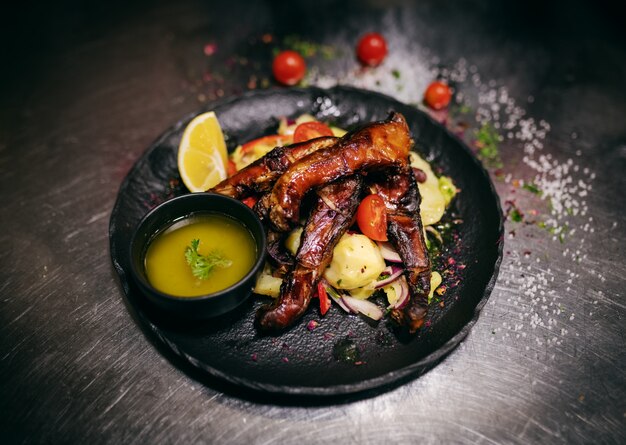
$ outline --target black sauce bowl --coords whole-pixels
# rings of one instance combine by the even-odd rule
[[[152,302],[162,309],[184,317],[196,319],[203,319],[220,315],[234,309],[245,301],[251,295],[255,282],[257,272],[263,267],[266,253],[266,235],[261,221],[251,209],[241,202],[229,197],[212,193],[193,193],[174,198],[163,203],[151,210],[140,222],[134,232],[131,241],[130,254],[131,274],[144,295]],[[240,222],[249,230],[255,240],[257,255],[255,263],[249,272],[238,282],[220,291],[195,297],[179,297],[165,293],[154,288],[148,280],[145,268],[145,257],[148,247],[157,235],[176,222],[195,215],[213,213],[224,215]]]

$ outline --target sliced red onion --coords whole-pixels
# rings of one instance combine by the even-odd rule
[[[380,250],[382,257],[386,260],[390,262],[400,263],[402,261],[397,251],[392,247],[390,243],[386,242],[376,242]]]
[[[342,295],[341,299],[346,306],[354,313],[360,313],[374,320],[380,320],[383,315],[383,311],[375,304],[367,300],[363,300],[357,299],[346,295]]]
[[[408,284],[405,277],[401,276],[391,284],[398,298],[395,303],[389,306],[388,309],[394,308],[395,309],[402,309],[408,303],[410,295],[409,288]]]
[[[346,312],[348,313],[352,313],[353,311],[345,304],[343,296],[335,296],[330,293],[328,293],[329,297]]]
[[[352,312],[344,302],[342,297],[325,279],[321,279],[321,283],[326,290],[328,296],[345,311],[349,313]]]
[[[395,265],[391,265],[384,269],[381,275],[385,274],[386,275],[390,275],[386,278],[376,282],[375,288],[378,289],[390,284],[394,281],[404,273],[404,269],[400,267]]]

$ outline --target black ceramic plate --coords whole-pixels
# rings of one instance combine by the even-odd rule
[[[295,117],[305,112],[347,129],[386,117],[391,109],[403,113],[408,121],[419,152],[453,180],[462,191],[455,200],[456,214],[464,222],[458,226],[458,237],[447,249],[453,252],[455,275],[446,275],[447,290],[442,299],[444,305],[433,304],[425,327],[418,335],[407,337],[397,334],[385,320],[374,326],[361,317],[347,314],[335,305],[322,319],[316,304],[312,304],[306,314],[292,329],[277,337],[259,336],[253,325],[255,311],[266,299],[254,297],[233,312],[206,322],[193,324],[176,320],[150,306],[130,279],[128,253],[132,230],[148,210],[162,200],[187,192],[180,184],[176,163],[177,147],[186,125],[193,116],[188,116],[168,130],[148,149],[131,170],[122,185],[110,221],[111,254],[129,304],[140,320],[165,346],[200,370],[239,386],[258,391],[294,395],[330,396],[354,393],[393,386],[420,374],[437,363],[461,341],[475,322],[493,287],[501,260],[503,223],[499,200],[487,173],[464,144],[417,109],[380,94],[344,87],[327,90],[313,88],[257,91],[210,105],[217,114],[231,150],[239,143],[276,131],[279,116]],[[337,349],[348,344],[359,350],[358,364],[335,358]],[[306,327],[312,319],[320,324],[311,331]]]

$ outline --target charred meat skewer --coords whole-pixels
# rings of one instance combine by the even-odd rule
[[[425,243],[423,227],[420,215],[420,204],[421,198],[413,172],[407,162],[394,171],[386,171],[383,178],[382,174],[373,187],[385,202],[387,208],[388,234],[390,241],[399,254],[406,268],[405,274],[408,283],[411,297],[407,305],[402,309],[392,309],[390,316],[400,325],[406,325],[412,334],[423,325],[428,309],[428,296],[430,292],[430,263]]]
[[[320,149],[333,145],[339,139],[334,137],[321,137],[299,143],[275,148],[264,156],[218,184],[209,191],[239,199],[269,191],[280,176],[295,162]]]
[[[285,277],[281,286],[279,299],[273,304],[262,307],[257,313],[257,324],[262,331],[279,331],[291,325],[305,312],[315,292],[315,288],[325,269],[332,259],[333,250],[338,241],[354,221],[354,217],[360,200],[363,180],[357,176],[352,176],[330,184],[318,190],[318,198],[304,228],[294,267]]]
[[[411,143],[409,129],[405,119],[401,114],[393,113],[386,121],[373,123],[343,137],[336,143],[328,147],[320,149],[294,163],[276,181],[269,199],[269,215],[272,225],[279,231],[288,231],[299,218],[300,204],[308,191],[341,178],[374,168],[382,168],[406,161]]]

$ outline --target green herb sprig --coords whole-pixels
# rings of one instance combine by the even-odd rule
[[[500,158],[499,145],[502,140],[502,138],[494,127],[490,123],[486,122],[477,130],[475,130],[476,138],[475,144],[478,149],[478,154],[487,165],[489,167],[498,168],[502,168],[502,162]]]
[[[200,239],[193,239],[190,246],[185,249],[185,257],[188,265],[191,267],[193,275],[198,278],[204,280],[208,278],[212,270],[217,267],[226,268],[232,266],[232,261],[225,258],[218,252],[214,250],[205,255],[200,254],[198,250]]]

